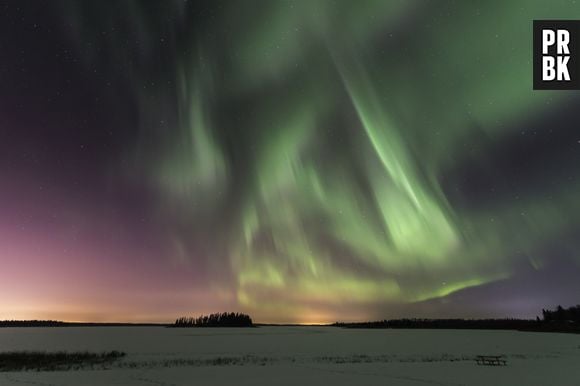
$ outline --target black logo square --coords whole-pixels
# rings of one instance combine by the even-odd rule
[[[533,89],[538,90],[575,90],[580,89],[580,57],[580,21],[576,20],[533,20]]]

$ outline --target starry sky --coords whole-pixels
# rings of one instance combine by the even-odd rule
[[[404,317],[536,317],[542,308],[580,303],[580,123],[578,91],[532,91],[532,19],[580,19],[580,6],[573,1],[405,1],[401,0],[145,1],[4,1],[0,1],[0,319],[57,319],[75,321],[167,322],[178,316],[228,310],[247,312],[257,321],[310,323]]]

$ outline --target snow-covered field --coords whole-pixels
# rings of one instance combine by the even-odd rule
[[[126,357],[107,369],[46,372],[0,372],[0,386],[23,385],[213,385],[486,385],[559,385],[580,385],[580,335],[502,331],[460,330],[359,330],[324,327],[263,327],[251,329],[175,329],[156,327],[70,327],[66,328],[0,328],[0,351],[40,350],[95,351],[120,350],[127,353]],[[472,358],[478,354],[505,355],[509,365],[502,367],[478,366]]]

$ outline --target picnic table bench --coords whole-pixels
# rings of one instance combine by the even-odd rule
[[[505,366],[507,365],[507,361],[504,355],[477,355],[476,357],[476,361],[478,365],[497,366]]]

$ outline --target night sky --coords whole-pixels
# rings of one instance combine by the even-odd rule
[[[228,310],[247,312],[258,322],[328,322],[403,317],[536,317],[543,308],[580,303],[580,92],[532,90],[532,19],[580,19],[580,5],[573,1],[224,1],[4,1],[0,2],[0,319],[58,319],[76,321],[169,321],[178,316]]]

